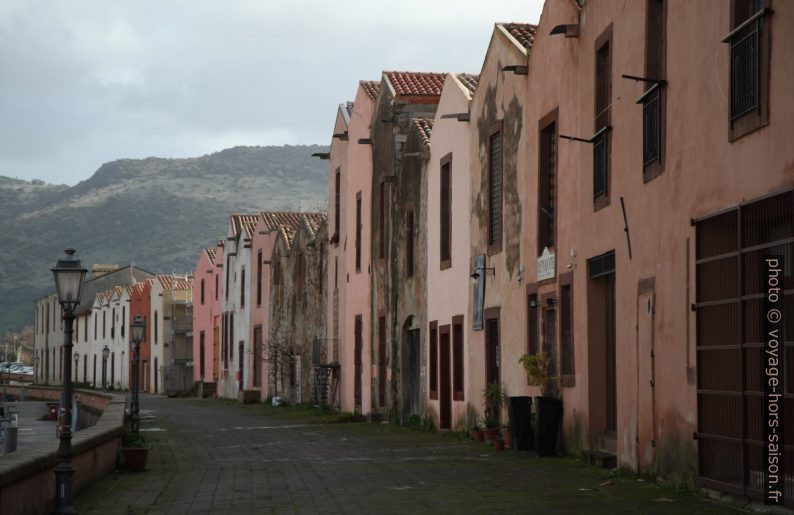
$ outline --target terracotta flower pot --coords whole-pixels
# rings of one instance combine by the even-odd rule
[[[489,443],[495,440],[497,436],[498,430],[497,428],[487,428],[483,430],[484,440]]]
[[[495,450],[504,450],[504,443],[500,440],[497,439],[493,441],[493,446]]]
[[[502,431],[502,439],[504,443],[504,447],[508,449],[511,449],[511,441],[512,443],[510,430],[507,428],[503,428]]]
[[[483,433],[481,430],[477,429],[478,430],[473,430],[470,432],[470,436],[472,440],[477,441],[483,441]]]
[[[122,451],[124,455],[125,462],[125,466],[128,470],[135,471],[145,471],[148,455],[148,448],[123,448]]]

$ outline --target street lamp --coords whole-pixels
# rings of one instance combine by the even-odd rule
[[[79,304],[87,271],[81,264],[80,260],[74,257],[75,250],[68,246],[65,250],[65,257],[59,259],[52,269],[58,300],[62,308],[64,325],[64,362],[68,364],[71,359],[74,315],[74,311]],[[71,367],[66,366],[64,371],[63,392],[63,405],[61,409],[63,414],[58,452],[58,462],[55,468],[56,484],[56,502],[55,513],[62,514],[71,514],[76,512],[73,506],[73,478],[74,468],[71,462],[72,415],[71,411],[72,389]]]
[[[141,315],[136,315],[131,323],[131,334],[134,345],[133,370],[133,384],[131,414],[131,431],[134,435],[139,433],[139,404],[138,400],[139,380],[138,370],[139,368],[139,350],[140,344],[144,337],[146,327],[146,323]]]
[[[110,353],[110,349],[108,347],[106,343],[102,351],[103,366],[102,373],[102,385],[103,391],[107,391],[106,382],[106,368]]]

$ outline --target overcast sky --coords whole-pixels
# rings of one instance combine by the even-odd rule
[[[196,156],[237,145],[329,143],[337,103],[353,98],[358,79],[379,79],[382,70],[479,72],[495,21],[538,22],[542,0],[403,0],[397,3],[368,0],[127,0],[0,0],[0,175],[72,185],[90,176],[103,162],[121,158]]]

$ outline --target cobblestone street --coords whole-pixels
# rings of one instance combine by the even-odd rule
[[[454,513],[468,512],[659,513],[726,513],[726,506],[679,494],[631,477],[615,476],[606,471],[586,467],[568,458],[540,459],[516,452],[493,452],[482,443],[386,425],[362,423],[327,423],[325,418],[257,405],[241,405],[227,401],[142,397],[144,434],[153,442],[147,473],[116,472],[79,494],[76,501],[79,513],[394,513],[417,512]]]

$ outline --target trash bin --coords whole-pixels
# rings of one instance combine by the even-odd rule
[[[508,409],[509,425],[512,441],[512,449],[523,451],[532,450],[534,446],[534,437],[532,429],[531,416],[531,409],[532,401],[531,397],[525,396],[517,396],[513,397],[508,397]]]

